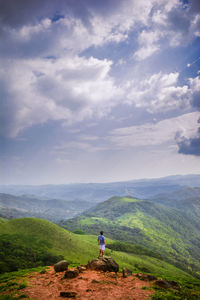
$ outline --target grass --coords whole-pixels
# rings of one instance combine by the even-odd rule
[[[47,250],[54,255],[61,255],[73,266],[84,264],[98,256],[99,251],[97,241],[97,236],[91,235],[74,234],[48,221],[34,218],[22,218],[9,221],[0,225],[0,234],[4,233],[16,239],[25,246],[35,249]],[[160,277],[171,278],[175,281],[178,277],[182,280],[193,280],[192,276],[168,263],[158,259],[144,255],[126,253],[112,250],[107,248],[106,251],[106,255],[111,256],[117,261],[121,270],[124,266],[135,272],[144,271],[142,272],[152,273]],[[109,244],[116,243],[113,240],[106,238],[106,243]]]
[[[15,295],[19,292],[18,291],[22,290],[27,287],[27,285],[26,276],[29,275],[34,272],[40,273],[44,268],[45,267],[39,267],[37,268],[25,269],[14,272],[9,272],[2,274],[0,274],[0,293],[5,295],[0,295],[0,300],[13,299],[20,299],[27,298],[25,294],[18,296]],[[9,293],[9,294],[6,293],[10,292]]]
[[[92,234],[97,233],[101,230],[105,231],[105,235],[110,237],[111,239],[126,243],[130,243],[139,245],[153,252],[167,262],[171,263],[187,272],[200,278],[200,263],[199,242],[200,230],[193,221],[186,218],[177,211],[149,201],[135,199],[130,197],[114,197],[102,203],[101,203],[94,209],[84,213],[79,217],[74,218],[61,223],[61,226],[72,231],[81,230],[85,233]]]
[[[120,201],[125,202],[141,202],[142,200],[137,199],[133,198],[123,197],[120,199]]]
[[[154,300],[196,300],[200,299],[200,290],[194,286],[192,290],[187,289],[185,286],[182,286],[181,290],[174,290],[170,289],[166,290],[158,288],[159,289],[156,289],[154,294],[151,299]]]
[[[42,251],[47,250],[54,255],[62,255],[70,264],[70,266],[75,266],[86,263],[91,260],[97,257],[99,251],[97,241],[97,235],[74,234],[48,221],[34,218],[22,218],[0,223],[0,234],[16,240],[20,243],[27,247]],[[198,286],[200,285],[200,281],[194,278],[193,276],[171,264],[160,259],[139,253],[127,253],[106,248],[105,254],[114,258],[119,265],[121,271],[125,267],[131,270],[135,273],[142,272],[152,274],[159,278],[177,281],[183,288],[182,296],[195,294],[198,295]],[[0,275],[0,291],[2,292],[13,291],[11,297],[26,286],[26,275],[31,272],[39,272],[45,268],[41,266],[37,268],[20,270],[16,272],[5,273]],[[180,298],[168,298],[171,297],[179,297],[181,294],[173,291],[164,291],[157,288],[153,299],[182,299]],[[115,245],[116,241],[106,238],[106,244]],[[184,299],[193,299],[191,298],[181,298]],[[158,298],[160,297],[169,297],[167,298]],[[8,299],[6,298],[0,298],[0,299]]]

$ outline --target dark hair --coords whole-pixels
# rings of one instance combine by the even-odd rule
[[[100,234],[103,235],[103,231],[100,231]]]

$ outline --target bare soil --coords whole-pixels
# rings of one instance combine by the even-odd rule
[[[77,292],[76,299],[112,300],[117,299],[123,300],[134,299],[141,300],[146,299],[150,299],[154,291],[148,289],[153,285],[149,282],[139,280],[135,275],[133,275],[127,278],[123,278],[121,273],[115,274],[115,273],[87,270],[79,274],[78,277],[71,279],[63,279],[64,274],[65,272],[56,273],[53,267],[51,267],[43,274],[33,273],[27,277],[28,285],[27,287],[20,291],[20,294],[26,294],[27,298],[44,300],[65,299],[60,296],[60,292]]]

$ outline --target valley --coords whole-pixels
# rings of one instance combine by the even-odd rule
[[[19,273],[26,269],[35,268],[52,265],[61,259],[66,259],[72,268],[85,263],[98,256],[97,236],[102,229],[106,238],[106,255],[112,257],[118,262],[121,272],[124,267],[129,269],[134,273],[142,272],[155,275],[156,277],[179,282],[185,287],[191,285],[191,289],[197,290],[195,286],[199,284],[200,274],[200,191],[199,176],[192,175],[172,178],[105,184],[87,184],[59,186],[42,186],[4,187],[0,186],[0,272],[1,276],[14,272]]]

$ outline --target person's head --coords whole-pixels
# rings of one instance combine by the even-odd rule
[[[100,231],[100,234],[103,235],[103,231]]]

